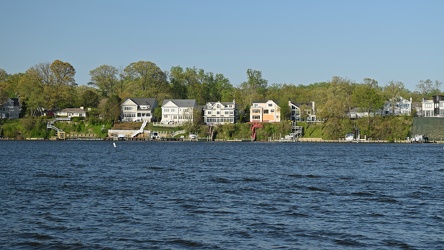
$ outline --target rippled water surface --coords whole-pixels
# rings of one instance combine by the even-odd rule
[[[0,141],[0,247],[6,249],[50,248],[77,249],[272,249],[340,249],[347,248],[380,249],[444,249],[444,149],[440,144],[396,144],[222,143],[132,142],[105,142]]]

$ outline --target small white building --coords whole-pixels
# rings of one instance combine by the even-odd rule
[[[139,122],[143,121],[152,122],[154,110],[157,106],[157,102],[155,98],[127,98],[121,105],[121,120],[125,122]]]
[[[205,124],[211,125],[220,124],[232,123],[236,123],[237,119],[237,112],[238,114],[237,106],[234,100],[231,102],[208,102],[203,109],[204,119]]]
[[[250,122],[280,122],[281,120],[280,108],[274,101],[270,100],[266,101],[257,101],[253,102],[251,107],[250,108]]]
[[[77,117],[86,117],[86,112],[83,107],[79,107],[81,108],[66,108],[55,112],[55,116],[60,117],[66,117],[70,118]]]
[[[195,99],[165,99],[162,106],[162,116],[161,123],[166,124],[171,124],[180,125],[186,122],[193,122],[194,117],[193,117],[195,109],[197,108],[197,103]]]

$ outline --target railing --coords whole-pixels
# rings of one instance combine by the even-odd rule
[[[135,131],[131,136],[132,137],[134,137],[141,133],[143,133],[144,129],[148,122],[148,120],[144,120],[139,130]]]

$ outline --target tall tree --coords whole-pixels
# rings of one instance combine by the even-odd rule
[[[247,81],[243,82],[240,87],[241,88],[244,95],[244,101],[243,105],[246,106],[251,105],[251,103],[255,100],[261,100],[265,97],[267,89],[268,81],[262,78],[262,73],[263,72],[255,70],[249,69],[247,71]]]
[[[76,72],[74,68],[70,63],[61,61],[60,60],[56,60],[50,64],[50,71],[52,84],[57,85],[55,86],[63,85],[72,86],[76,85],[74,78]]]
[[[117,68],[114,67],[109,65],[102,65],[90,71],[91,81],[89,84],[91,84],[95,86],[100,90],[103,97],[108,97],[112,95],[117,94],[118,77],[118,72]]]
[[[1,69],[0,70],[0,105],[4,103],[7,100],[8,96],[8,85],[6,80],[8,75],[5,70]]]
[[[358,84],[354,90],[353,95],[353,102],[356,106],[362,110],[367,112],[370,114],[375,113],[375,111],[382,109],[384,104],[384,98],[382,94],[382,88],[379,87],[377,81],[369,78],[365,78],[362,84]]]
[[[39,75],[39,71],[35,68],[29,68],[25,73],[20,79],[18,83],[17,90],[18,94],[20,97],[22,104],[25,104],[26,110],[26,114],[32,116],[36,116],[40,115],[45,102],[46,97],[44,93],[44,85],[42,82],[41,76]]]
[[[169,74],[170,87],[171,91],[172,98],[177,99],[186,99],[187,97],[187,81],[186,81],[183,68],[179,66],[173,66],[170,71]]]
[[[398,81],[391,81],[386,84],[387,85],[383,88],[383,92],[387,100],[389,101],[392,108],[392,113],[394,114],[395,107],[396,103],[401,95],[402,92],[405,91],[405,88],[403,83]]]
[[[112,97],[102,99],[100,102],[99,107],[100,112],[102,117],[105,122],[110,122],[114,123],[118,121],[120,117],[120,109],[121,99],[116,95],[110,96]]]
[[[151,97],[158,98],[160,93],[167,93],[169,92],[167,80],[166,73],[161,70],[157,65],[151,62],[147,61],[139,61],[129,64],[124,70],[125,76],[128,81],[128,87],[131,91],[134,96],[145,97]]]
[[[420,80],[418,84],[416,86],[419,91],[423,96],[425,98],[430,97],[428,96],[432,95],[440,94],[440,88],[442,84],[442,82],[437,80],[433,81],[429,79],[425,80]]]

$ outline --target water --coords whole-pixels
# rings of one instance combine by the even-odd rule
[[[0,249],[235,249],[439,249],[444,247],[444,151],[441,144],[408,144],[234,143],[128,142],[117,142],[114,149],[112,142],[81,142],[77,141],[53,142],[0,141]]]

